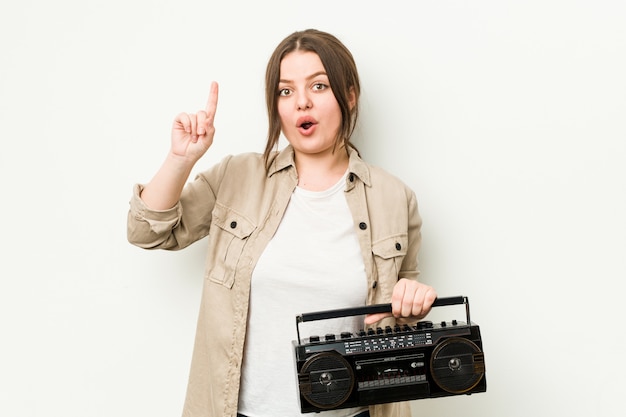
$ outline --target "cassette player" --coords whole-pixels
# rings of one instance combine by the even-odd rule
[[[343,332],[338,335],[313,336],[301,339],[299,325],[304,322],[385,312],[391,312],[391,304],[380,304],[361,307],[306,313],[296,316],[297,341],[293,341],[296,374],[301,412],[305,413],[393,402],[486,392],[485,360],[479,326],[471,321],[468,298],[464,296],[437,298],[432,307],[465,304],[465,321],[454,320],[437,323],[421,321],[413,325],[401,325],[363,329],[356,332]]]

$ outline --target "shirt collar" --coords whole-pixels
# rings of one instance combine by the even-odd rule
[[[275,153],[273,158],[270,162],[268,170],[268,177],[270,177],[277,172],[281,171],[289,167],[295,167],[294,155],[294,151],[291,145],[287,145],[284,149]]]
[[[349,168],[348,166],[349,175],[353,174],[359,178],[365,185],[369,186],[371,185],[369,168],[365,162],[360,157],[355,149],[349,146]],[[270,163],[268,171],[268,176],[270,177],[276,173],[290,167],[295,167],[294,156],[294,151],[292,145],[287,145],[285,148],[278,152]]]
[[[368,166],[361,158],[355,148],[349,147],[349,165],[348,169],[350,175],[354,174],[367,186],[371,186],[370,171]]]

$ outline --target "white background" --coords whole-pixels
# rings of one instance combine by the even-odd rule
[[[266,60],[281,39],[295,30],[313,27],[335,33],[353,52],[363,80],[362,117],[356,142],[367,160],[398,175],[417,192],[423,219],[422,279],[436,287],[440,295],[466,295],[483,334],[488,380],[488,393],[414,402],[415,416],[622,416],[625,341],[623,283],[626,273],[626,2],[594,0],[474,1],[328,1],[56,0],[2,0],[0,11],[0,213],[2,246],[0,268],[0,415],[8,417],[172,417],[181,413],[195,329],[206,240],[178,253],[142,251],[126,242],[126,213],[133,183],[148,181],[168,152],[171,120],[179,112],[203,108],[212,79],[221,82],[216,143],[196,168],[202,170],[228,153],[263,150],[266,130],[263,82]]]

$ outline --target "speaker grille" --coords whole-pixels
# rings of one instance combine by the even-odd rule
[[[323,352],[314,355],[307,359],[303,365],[299,374],[299,379],[300,391],[304,398],[312,405],[321,409],[329,409],[338,407],[348,399],[352,391],[355,379],[353,371],[349,363],[340,354],[329,352]]]
[[[467,339],[454,337],[446,340],[438,345],[433,352],[431,360],[431,372],[433,379],[438,386],[449,393],[458,394],[466,393],[473,389],[481,380],[485,372],[484,354],[476,344]]]

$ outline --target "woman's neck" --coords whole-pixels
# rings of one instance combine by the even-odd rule
[[[340,148],[335,150],[333,154],[322,156],[297,153],[295,156],[295,162],[298,175],[298,186],[309,191],[323,191],[333,186],[345,173],[348,167],[349,158],[345,148]]]

